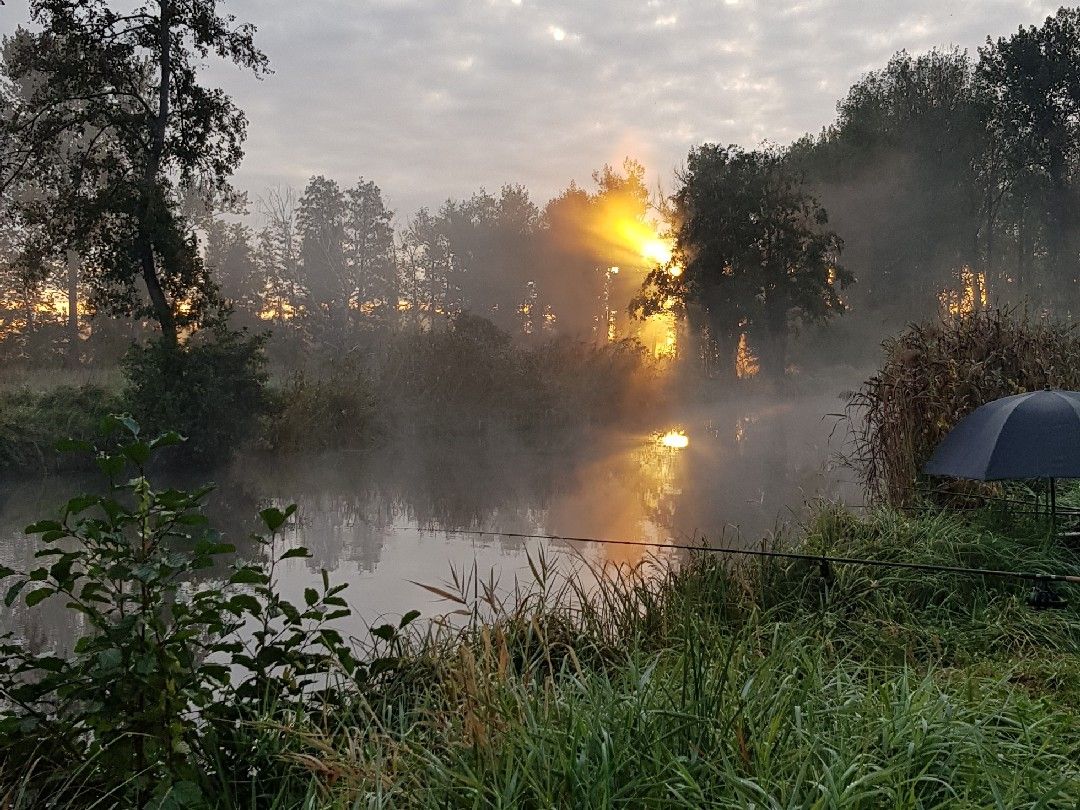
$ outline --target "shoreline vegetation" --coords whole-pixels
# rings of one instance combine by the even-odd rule
[[[838,807],[1072,807],[1079,792],[1080,602],[1073,592],[1063,610],[1032,610],[1025,583],[844,564],[825,573],[815,564],[694,552],[632,565],[557,559],[540,546],[530,550],[531,581],[507,591],[479,570],[451,572],[452,585],[424,584],[447,603],[444,617],[407,613],[359,638],[344,638],[334,624],[349,615],[346,588],[323,572],[293,605],[277,589],[282,569],[309,553],[288,541],[293,509],[267,508],[243,559],[201,512],[208,490],[157,489],[155,455],[168,453],[198,467],[177,433],[143,430],[132,417],[104,416],[109,436],[95,443],[76,436],[61,443],[113,482],[106,496],[75,496],[63,511],[28,528],[42,539],[36,569],[0,571],[6,607],[26,613],[47,600],[65,599],[84,632],[68,657],[30,648],[13,635],[0,640],[0,798],[8,808],[97,806],[267,808],[316,807]],[[441,432],[448,425],[425,415],[474,413],[462,431],[514,414],[535,428],[555,413],[610,420],[609,404],[655,388],[656,370],[634,344],[513,346],[487,324],[466,321],[460,331],[415,337],[436,350],[387,352],[377,374],[358,374],[343,362],[335,378],[295,379],[294,403],[323,403],[321,414],[303,416],[322,427],[348,410],[331,393],[338,384],[363,392],[366,414],[384,412]],[[1045,519],[992,507],[957,511],[963,492],[927,494],[917,486],[894,503],[881,488],[877,502],[860,515],[825,501],[814,504],[803,527],[770,540],[773,548],[819,555],[1018,571],[1077,573],[1080,552],[1052,539]],[[1013,353],[970,335],[1009,333],[1051,382],[1060,371],[1061,327],[1003,312],[974,313],[942,324],[916,326],[886,346],[885,363],[853,399],[874,427],[895,418],[896,390],[919,391],[930,380],[945,421],[961,418],[983,395],[971,385],[975,368],[999,390],[1022,385]],[[878,428],[861,433],[895,469],[919,469],[929,443],[896,444]],[[198,354],[199,365],[237,376],[246,348]],[[25,405],[92,424],[93,400],[77,413],[61,396]],[[506,399],[524,384],[559,393],[560,402]],[[225,400],[267,396],[267,374],[252,368],[260,389],[237,388]],[[160,361],[151,353],[126,366],[152,380]],[[408,401],[438,404],[428,410],[396,411]],[[920,421],[904,411],[902,426]]]
[[[504,592],[476,571],[455,573],[456,587],[430,586],[466,624],[408,614],[361,639],[343,639],[332,624],[347,613],[343,586],[324,577],[305,591],[304,605],[290,605],[275,589],[279,569],[308,552],[285,541],[292,510],[264,509],[260,556],[241,561],[200,516],[202,491],[156,490],[144,474],[151,453],[178,440],[173,434],[147,440],[127,418],[111,421],[120,438],[95,452],[98,465],[118,482],[106,497],[75,497],[61,516],[29,528],[42,536],[43,568],[20,574],[5,569],[7,598],[31,608],[57,592],[85,617],[88,632],[68,660],[27,652],[8,637],[0,679],[0,795],[8,806],[297,807],[650,807],[933,806],[1072,807],[1080,789],[1080,732],[1074,718],[1080,691],[1080,602],[1052,612],[1029,609],[1025,585],[945,574],[839,565],[826,578],[815,564],[761,559],[735,564],[721,555],[692,552],[675,567],[653,558],[636,566],[560,567],[539,547],[531,555],[533,581]],[[1045,523],[992,509],[957,515],[925,506],[912,513],[878,507],[861,516],[822,502],[796,537],[776,539],[777,547],[817,554],[1009,570],[1077,571],[1080,554],[1049,539]]]

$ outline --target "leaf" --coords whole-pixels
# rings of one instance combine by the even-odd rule
[[[167,431],[153,439],[150,443],[151,449],[157,449],[160,447],[174,446],[188,440],[176,431]]]
[[[26,534],[38,534],[50,531],[63,531],[63,526],[59,521],[53,520],[42,520],[27,526],[24,530]]]
[[[400,629],[404,628],[420,617],[421,613],[417,610],[410,610],[401,619],[398,626]]]
[[[14,569],[6,566],[0,565],[0,579],[6,578],[16,573]]]
[[[268,577],[259,569],[250,567],[245,567],[236,570],[229,579],[230,584],[264,584],[268,581]]]
[[[287,551],[279,557],[279,561],[295,558],[308,558],[313,557],[306,547],[301,546]]]
[[[78,440],[71,438],[62,438],[56,442],[55,449],[59,452],[91,452],[95,449],[92,444],[84,440]]]
[[[282,526],[287,519],[284,513],[275,507],[269,507],[259,512],[259,515],[265,525],[270,532],[274,532]]]
[[[28,607],[32,607],[35,606],[50,596],[55,592],[53,588],[49,587],[42,587],[32,591],[25,597],[25,602]]]
[[[317,591],[312,588],[305,588],[304,595],[305,601],[308,606],[314,605],[318,600],[319,596]]]
[[[258,600],[253,596],[249,594],[239,594],[234,596],[229,600],[228,604],[238,615],[244,611],[246,611],[254,615],[260,612],[262,606]]]
[[[151,453],[151,448],[149,444],[140,441],[132,443],[123,447],[122,451],[125,456],[135,464],[141,466],[146,464],[150,457]]]
[[[459,596],[436,586],[428,585],[411,580],[406,580],[411,583],[447,600],[463,605],[467,605],[467,602]]]
[[[95,460],[96,464],[107,477],[114,478],[122,473],[125,463],[123,456],[101,453]]]
[[[397,635],[397,629],[392,625],[388,624],[384,624],[376,627],[371,628],[370,631],[372,635],[389,642],[393,640]]]

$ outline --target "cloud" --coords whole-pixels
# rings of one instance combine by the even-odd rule
[[[939,44],[975,49],[989,36],[1007,35],[1021,25],[1039,23],[1059,5],[1022,0],[867,2],[863,0],[725,0],[369,0],[231,0],[225,10],[259,26],[258,41],[271,58],[276,74],[260,82],[217,63],[205,75],[231,92],[250,117],[247,157],[235,180],[256,195],[269,186],[302,185],[312,173],[326,173],[347,183],[361,175],[375,180],[401,214],[485,187],[493,190],[505,182],[524,182],[539,200],[547,199],[573,178],[583,181],[597,167],[632,153],[670,188],[670,175],[692,145],[707,140],[754,145],[765,139],[782,144],[831,121],[837,100],[860,75],[883,64],[897,49],[919,52]],[[0,6],[0,30],[10,31],[27,16],[25,2]]]

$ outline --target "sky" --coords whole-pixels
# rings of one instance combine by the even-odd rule
[[[632,155],[647,166],[652,186],[671,192],[674,174],[691,146],[705,142],[736,143],[750,148],[766,141],[783,144],[828,125],[846,88],[868,71],[881,67],[895,51],[924,52],[932,47],[956,45],[973,53],[989,36],[1009,35],[1021,25],[1039,24],[1061,4],[1022,0],[799,0],[236,0],[218,6],[259,28],[257,42],[270,58],[274,73],[261,81],[221,63],[207,65],[205,80],[229,91],[250,118],[246,156],[234,184],[257,198],[272,187],[302,187],[312,174],[325,174],[349,185],[361,176],[375,181],[399,216],[484,188],[495,192],[504,183],[524,183],[540,204],[573,181],[588,185],[592,170]],[[27,0],[8,0],[0,9],[0,32],[9,33],[28,18]]]

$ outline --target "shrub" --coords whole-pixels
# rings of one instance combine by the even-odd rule
[[[183,448],[187,457],[200,462],[219,461],[251,436],[267,406],[265,359],[262,350],[266,338],[221,330],[209,335],[199,335],[181,347],[173,347],[160,340],[134,346],[124,358],[123,367],[127,385],[123,399],[125,408],[151,432],[174,429],[189,439]]]
[[[852,394],[848,413],[852,428],[853,445],[850,458],[871,497],[897,506],[911,502],[922,465],[952,427],[978,406],[1000,397],[1051,387],[1070,389],[1080,388],[1080,334],[1075,326],[1032,317],[1026,312],[1000,309],[957,316],[944,316],[942,320],[913,325],[897,337],[884,342],[885,361],[881,369]]]
[[[323,571],[322,588],[305,588],[303,606],[295,606],[278,593],[277,570],[285,560],[309,556],[305,548],[278,549],[276,540],[295,508],[267,508],[260,513],[267,533],[254,536],[258,555],[254,561],[221,565],[236,550],[211,529],[201,509],[210,487],[189,492],[154,488],[144,470],[157,449],[183,441],[173,432],[147,440],[129,417],[111,417],[105,426],[120,439],[107,449],[72,440],[67,447],[91,451],[111,482],[106,495],[82,495],[69,500],[60,518],[40,521],[26,530],[41,537],[40,567],[26,573],[0,566],[0,578],[10,580],[3,601],[10,608],[20,597],[29,609],[55,596],[80,615],[82,633],[69,656],[33,653],[9,634],[0,639],[0,792],[5,805],[55,806],[202,807],[208,798],[232,807],[238,798],[254,807],[273,803],[290,773],[273,734],[258,738],[258,724],[281,724],[299,712],[329,703],[342,705],[395,667],[394,657],[361,660],[328,623],[349,614],[340,585],[332,585]],[[417,616],[413,612],[397,624],[372,629],[373,635],[393,646],[399,631]],[[17,764],[34,762],[31,779]]]
[[[268,425],[267,440],[272,449],[289,452],[300,452],[333,448],[352,448],[369,438],[375,426],[378,409],[369,373],[353,354],[332,366],[325,376],[314,378],[302,372],[296,372],[276,395],[276,403]]]
[[[53,449],[57,441],[66,437],[74,437],[87,440],[93,437],[101,419],[116,408],[115,396],[106,389],[91,384],[79,387],[59,386],[40,393],[27,388],[0,392],[0,473],[34,467],[47,470],[58,464]]]

